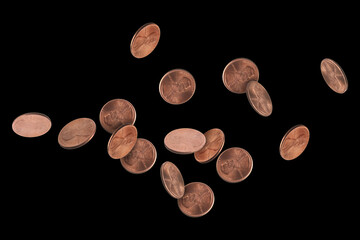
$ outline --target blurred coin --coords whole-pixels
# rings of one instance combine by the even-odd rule
[[[195,91],[196,85],[194,77],[187,71],[182,69],[175,69],[166,73],[162,78],[159,85],[159,89],[161,97],[167,102],[175,105],[182,104],[188,101],[193,95]]]
[[[119,159],[124,157],[128,154],[129,154],[135,145],[137,140],[137,130],[135,126],[131,125],[127,125],[125,126],[120,128],[114,131],[114,132],[110,138],[108,143],[107,150],[110,157],[114,159]]]
[[[174,153],[181,154],[190,154],[198,151],[203,148],[206,142],[206,138],[205,138],[204,134],[203,134],[197,130],[189,128],[180,128],[172,131],[167,134],[164,139],[164,143],[166,148],[170,151]]]
[[[96,125],[94,121],[92,119],[88,118],[79,118],[70,122],[64,126],[61,130],[58,135],[58,141],[59,145],[65,149],[75,149],[80,147],[84,145],[90,141],[94,135],[96,131]]]
[[[255,111],[262,116],[266,117],[270,115],[271,115],[273,108],[271,99],[266,89],[257,81],[249,81],[247,85],[246,90],[246,94],[249,102]]]
[[[300,124],[293,127],[289,130],[288,130],[284,136],[281,141],[279,150],[280,152],[281,157],[286,160],[292,160],[298,157],[306,148],[309,141],[310,134],[309,129],[305,126]]]
[[[149,55],[156,47],[159,41],[160,37],[160,29],[158,25],[154,23],[146,23],[146,24],[142,26],[137,30],[132,39],[130,45],[130,50],[132,55],[136,58],[143,58]]]
[[[201,163],[207,163],[211,161],[216,158],[216,157],[221,151],[224,145],[225,140],[225,136],[222,130],[217,128],[215,128],[206,132],[204,135],[206,139],[206,143],[202,149],[194,153],[194,156],[197,161]]]
[[[348,83],[347,78],[344,71],[342,69],[334,60],[327,58],[326,58],[321,61],[321,63],[320,67],[322,75],[327,84],[331,89],[337,93],[341,94],[346,92],[348,88]]]
[[[184,182],[182,175],[179,169],[172,162],[166,161],[161,166],[160,171],[160,175],[162,183],[166,191],[173,197],[177,199],[181,198],[184,194],[185,189]]]
[[[38,137],[43,135],[47,133],[50,129],[52,125],[50,118],[44,114],[35,112],[29,112],[31,113],[26,113],[19,116],[13,121],[12,125],[12,129],[16,134],[20,136],[29,138]]]

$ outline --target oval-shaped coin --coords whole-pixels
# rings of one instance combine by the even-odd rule
[[[273,108],[272,102],[270,97],[266,89],[257,81],[249,81],[247,85],[246,90],[246,94],[249,102],[252,107],[256,112],[262,116],[266,117],[271,115]]]
[[[50,129],[52,125],[50,118],[44,114],[35,112],[29,112],[31,113],[26,113],[19,116],[13,121],[12,125],[12,129],[16,134],[20,136],[29,138],[38,137],[43,135],[47,133]]]
[[[166,148],[170,151],[174,153],[181,154],[190,154],[198,151],[203,148],[206,142],[206,138],[205,138],[204,134],[203,134],[197,130],[189,128],[180,128],[172,131],[167,134],[164,139],[164,143]]]
[[[347,78],[344,71],[343,70],[334,60],[327,58],[326,58],[322,60],[320,65],[321,73],[325,81],[330,88],[337,93],[341,94],[346,92],[348,88],[348,83]]]
[[[61,130],[58,135],[58,141],[59,145],[65,149],[75,149],[85,145],[87,143],[92,139],[95,134],[96,130],[96,125],[94,121],[92,119],[88,118],[79,118],[70,122],[64,126]]]
[[[212,208],[214,204],[215,197],[213,191],[209,186],[204,183],[200,182],[193,182],[185,185],[185,192],[183,197],[178,200],[178,205],[180,209],[186,216],[193,217],[199,217],[203,216],[209,212]]]
[[[130,50],[132,55],[136,58],[143,58],[149,55],[156,47],[159,41],[160,37],[160,29],[158,25],[154,23],[146,23],[137,30],[132,39],[130,45]]]
[[[225,141],[225,136],[222,130],[217,128],[215,128],[206,132],[204,135],[206,139],[206,143],[202,149],[194,153],[195,160],[201,163],[207,163],[211,161],[216,158],[216,157],[221,151],[224,145]]]
[[[161,97],[167,102],[171,104],[176,105],[182,104],[186,102],[191,99],[194,94],[196,87],[195,79],[188,71],[181,69],[175,69],[166,73],[162,78],[159,85],[159,89]]]
[[[107,102],[102,108],[99,115],[99,120],[102,127],[108,132],[112,134],[115,130],[123,126],[128,125],[134,125],[136,118],[136,113],[135,109],[132,104],[128,101],[124,99],[114,99]]]
[[[129,154],[128,154],[124,157],[120,159],[120,161],[122,165],[127,171],[131,173],[138,174],[146,172],[152,168],[152,167],[155,163],[157,156],[156,148],[154,146],[151,142],[147,140],[142,138],[138,138],[135,145],[132,149]]]
[[[251,172],[253,167],[253,161],[251,156],[245,149],[237,147],[232,147],[222,152],[218,158],[216,164],[216,169],[219,176],[225,181],[231,183],[235,183],[240,182],[247,178]]]
[[[255,63],[248,59],[244,58],[237,58],[228,63],[224,69],[222,77],[225,87],[230,91],[238,94],[245,93],[247,84],[250,81],[258,81],[259,77],[259,71]]]
[[[170,195],[176,199],[177,199],[181,198],[184,194],[185,190],[184,181],[182,175],[180,171],[174,163],[167,161],[161,165],[160,170],[160,175],[162,183],[165,189]]]
[[[135,145],[137,141],[137,130],[135,126],[131,125],[127,125],[125,126],[120,128],[115,131],[114,132],[110,138],[108,143],[107,150],[110,157],[114,159],[119,159],[124,157],[128,154],[129,154]]]
[[[305,126],[300,124],[293,127],[289,130],[286,133],[282,139],[280,145],[279,151],[282,158],[286,160],[292,160],[296,158],[303,153],[307,146],[309,141],[310,135],[309,129]]]

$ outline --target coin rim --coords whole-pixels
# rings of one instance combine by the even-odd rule
[[[176,197],[169,189],[166,184],[163,176],[163,172],[166,164],[172,164],[178,171],[183,181],[182,182],[184,183],[184,180],[181,172],[179,168],[173,163],[169,161],[166,161],[161,165],[160,170],[160,177],[163,185],[165,189],[171,197],[176,198],[174,199],[179,199],[184,196],[185,190],[185,184],[183,184],[182,185],[184,189],[184,190],[183,194],[179,197]]]
[[[202,146],[198,151],[202,149],[205,146],[206,142],[206,138],[204,134],[198,130],[191,128],[178,128],[176,129],[175,129],[166,134],[166,136],[164,138],[164,145],[166,149],[173,153],[181,155],[187,155],[195,153],[197,151],[193,152],[179,152],[170,148],[165,144],[165,140],[169,134],[177,130],[184,129],[188,129],[196,131],[202,134],[203,135],[205,140],[203,145]]]
[[[325,58],[321,61],[320,66],[320,71],[325,82],[330,89],[339,94],[341,94],[345,93],[348,89],[348,82],[347,77],[344,71],[338,63],[332,59],[328,58]],[[326,80],[323,73],[322,68],[323,62],[324,62],[327,61],[331,62],[339,69],[341,73],[344,78],[345,86],[345,90],[342,92],[336,91]]]
[[[151,54],[154,51],[158,44],[160,39],[161,33],[160,28],[156,23],[152,22],[147,22],[149,23],[146,23],[139,28],[137,30],[134,34],[130,42],[130,51],[133,57],[137,58],[138,59],[144,58]],[[154,48],[151,52],[146,55],[142,57],[135,56],[133,52],[132,46],[135,39],[141,30],[150,25],[154,25],[159,31],[159,37],[157,42]]]
[[[20,115],[15,118],[12,123],[12,128],[13,132],[19,136],[27,138],[33,138],[42,136],[49,132],[52,126],[52,122],[50,118],[45,114],[38,112],[28,112]],[[37,115],[45,117],[50,123],[50,125],[48,129],[43,133],[39,135],[33,136],[25,136],[20,134],[15,131],[14,126],[17,121],[21,117],[26,115]]]
[[[297,124],[289,129],[284,135],[280,143],[279,148],[279,153],[282,158],[287,161],[290,161],[295,159],[299,157],[306,149],[310,139],[310,132],[308,128],[303,124]],[[308,134],[308,139],[306,145],[304,149],[299,155],[294,158],[290,159],[285,159],[283,155],[281,150],[282,146],[283,145],[286,138],[292,131],[299,127],[303,127],[307,130]]]
[[[260,115],[264,117],[267,117],[271,115],[273,110],[273,106],[271,98],[268,92],[264,86],[260,83],[257,81],[252,80],[248,82],[246,86],[246,94],[248,101],[254,110]],[[268,96],[270,100],[271,106],[272,106],[271,111],[269,114],[264,114],[259,111],[255,106],[249,95],[249,87],[251,82],[255,82],[253,83],[258,84],[261,86]]]
[[[225,135],[223,131],[221,129],[217,128],[213,128],[204,133],[205,138],[206,140],[206,133],[210,132],[212,130],[218,130],[222,133],[223,137],[222,140],[223,138],[222,144],[221,146],[215,154],[214,156],[213,156],[209,159],[205,161],[199,161],[198,157],[197,159],[197,155],[196,153],[200,151],[205,147],[206,143],[206,141],[204,147],[198,151],[196,152],[194,152],[194,157],[196,161],[202,164],[208,163],[214,160],[220,153],[224,146],[225,142]]]

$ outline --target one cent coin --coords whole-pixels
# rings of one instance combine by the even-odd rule
[[[134,125],[136,118],[136,113],[135,109],[132,104],[128,101],[124,99],[114,99],[107,102],[102,108],[100,112],[99,119],[101,125],[107,132],[112,133],[117,129],[123,126],[128,125]]]
[[[182,104],[186,102],[191,99],[194,94],[196,86],[195,80],[193,76],[187,71],[182,69],[175,69],[166,73],[162,78],[159,85],[159,89],[161,97],[167,102],[174,105]]]
[[[31,113],[26,113],[19,116],[13,121],[12,125],[12,129],[16,134],[20,136],[29,138],[38,137],[43,135],[47,133],[50,129],[52,125],[50,118],[44,114],[35,112],[29,112]]]
[[[217,160],[216,165],[216,169],[219,176],[225,181],[231,183],[235,183],[240,182],[247,178],[251,172],[253,167],[253,161],[251,156],[245,149],[237,147],[233,147],[226,150],[221,153]]]
[[[247,84],[250,81],[258,81],[259,77],[259,71],[255,63],[248,59],[244,58],[237,58],[228,63],[224,69],[222,77],[225,87],[230,91],[238,94],[245,93]]]
[[[201,163],[207,163],[211,161],[216,158],[216,157],[221,151],[224,145],[225,141],[225,136],[222,130],[217,128],[215,128],[208,131],[204,134],[206,139],[206,143],[202,149],[194,153],[195,160]]]
[[[289,130],[288,130],[284,136],[281,141],[279,150],[280,152],[281,157],[286,160],[292,160],[296,158],[303,153],[307,146],[309,141],[310,135],[309,129],[305,126],[300,124],[293,127]]]
[[[186,215],[190,217],[199,217],[203,216],[209,212],[213,208],[215,198],[212,190],[209,186],[204,183],[200,182],[193,182],[185,185],[185,192],[183,197],[178,200],[178,205],[181,211]]]
[[[154,23],[147,23],[139,28],[134,35],[131,41],[130,46],[130,50],[132,55],[136,58],[143,58],[149,55],[156,47],[159,41],[160,37],[160,29],[158,25]]]
[[[271,115],[273,108],[272,102],[270,97],[266,89],[257,81],[249,81],[246,88],[246,93],[248,100],[250,104],[256,112],[262,116],[266,117]]]
[[[191,154],[198,151],[203,148],[206,142],[206,138],[205,138],[204,134],[203,134],[197,130],[189,128],[180,128],[172,131],[167,134],[164,139],[164,143],[166,148],[170,151],[174,153],[181,154]]]
[[[327,58],[326,58],[321,61],[320,70],[321,68],[321,73],[325,81],[330,88],[337,93],[341,94],[346,92],[348,88],[348,83],[347,78],[344,71],[342,69],[334,60]]]
[[[114,132],[110,138],[108,143],[107,150],[110,157],[114,159],[120,159],[124,157],[128,154],[129,154],[135,145],[137,141],[137,130],[135,126],[131,125],[127,125],[125,126],[120,128],[115,131]]]
[[[120,161],[122,165],[127,171],[131,173],[138,174],[146,172],[152,168],[152,167],[155,163],[157,156],[156,148],[154,146],[151,142],[147,140],[142,138],[138,138],[135,145],[132,149],[129,154],[128,154],[124,157],[120,159]]]
[[[184,181],[181,173],[179,169],[172,162],[166,161],[161,165],[160,170],[160,175],[162,183],[166,191],[173,197],[177,199],[181,198],[184,194],[185,190]]]
[[[96,125],[94,121],[92,119],[88,118],[79,118],[70,122],[64,126],[61,130],[58,135],[58,141],[59,145],[65,149],[75,149],[80,147],[84,145],[90,141],[93,137],[96,131]]]

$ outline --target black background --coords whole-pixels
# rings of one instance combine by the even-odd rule
[[[165,227],[174,226],[176,234],[187,231],[191,225],[202,231],[218,230],[222,232],[256,233],[255,228],[262,232],[267,225],[277,234],[290,227],[297,234],[308,230],[322,232],[344,231],[338,226],[354,213],[353,199],[356,176],[354,148],[349,145],[356,140],[358,106],[356,100],[359,61],[354,61],[358,51],[358,19],[349,11],[354,7],[344,5],[326,9],[307,6],[265,6],[259,11],[257,6],[232,5],[195,10],[192,5],[158,6],[158,12],[147,6],[134,4],[134,6],[17,6],[10,9],[4,22],[5,54],[3,93],[6,114],[5,137],[8,145],[5,149],[3,173],[6,177],[3,182],[7,223],[13,234],[79,236],[110,233],[120,236],[127,231],[137,234],[153,232],[158,233]],[[213,128],[222,128],[226,138],[223,150],[232,147],[242,147],[250,153],[254,162],[253,171],[245,181],[234,184],[226,183],[216,174],[215,161],[202,165],[195,161],[193,155],[176,155],[166,150],[163,143],[164,136],[171,130],[185,127],[193,128],[203,132]],[[98,116],[101,108],[106,102],[115,98],[124,98],[134,105],[137,115],[135,124],[139,137],[148,139],[156,146],[158,156],[152,170],[135,176],[121,167],[120,162],[109,157],[106,148],[110,136],[100,125]],[[208,184],[215,193],[215,204],[208,214],[199,218],[189,218],[180,211],[175,200],[164,189],[161,183],[159,168],[165,160],[176,164],[182,172],[185,183],[199,181]],[[274,109],[270,117],[262,117],[251,108],[245,94],[233,94],[222,83],[222,72],[227,63],[238,57],[250,58],[258,66],[260,74],[259,82],[269,91]],[[187,69],[196,79],[196,90],[192,99],[184,104],[176,106],[166,103],[159,94],[159,81],[166,72],[175,68]],[[96,135],[87,145],[75,150],[64,150],[57,144],[57,135],[65,124],[79,117],[91,117],[97,124]],[[46,135],[31,139],[23,138],[12,132],[11,123],[19,115],[28,112],[42,112],[52,119],[52,128]],[[310,142],[304,153],[294,161],[284,161],[279,154],[279,144],[286,131],[296,124],[304,124],[310,129]],[[138,28],[148,22],[155,22],[161,29],[160,43],[147,58],[137,59],[132,56],[129,49],[131,38]],[[320,61],[328,57],[339,63],[346,73],[349,83],[348,91],[341,95],[334,92],[327,86],[320,73]],[[346,231],[353,227],[347,224]],[[348,13],[340,17],[339,12]]]

